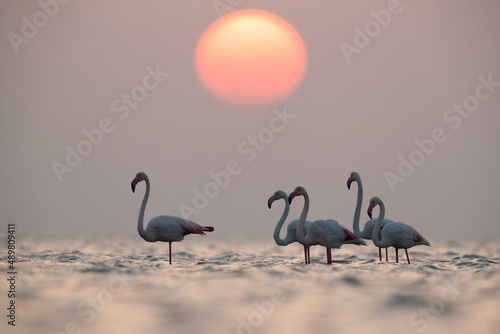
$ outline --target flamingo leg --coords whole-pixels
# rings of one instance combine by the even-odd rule
[[[306,266],[308,264],[310,264],[310,248],[308,246],[304,246],[305,262]]]
[[[385,248],[386,256],[386,262],[388,262],[388,248]]]
[[[381,249],[379,246],[379,261],[382,261],[381,253]]]
[[[405,247],[406,258],[407,257],[408,264],[410,264],[410,262],[407,250]]]
[[[169,242],[169,264],[171,265],[172,264],[171,257],[172,252],[171,251],[171,242]]]
[[[400,263],[398,261],[398,249],[397,248],[395,249],[396,253],[396,263]]]
[[[327,264],[332,264],[331,252],[331,248],[326,247],[328,248],[326,248],[327,256]]]

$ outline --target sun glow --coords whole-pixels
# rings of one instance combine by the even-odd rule
[[[220,19],[207,28],[198,43],[195,55],[196,68],[201,82],[216,97],[232,106],[252,109],[265,107],[278,102],[289,96],[299,85],[306,71],[307,56],[304,44],[299,34],[289,23],[277,15],[261,10],[247,10],[234,11]]]

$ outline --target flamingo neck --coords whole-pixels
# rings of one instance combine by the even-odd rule
[[[285,239],[281,239],[280,236],[280,232],[283,225],[289,213],[290,206],[289,203],[288,198],[285,198],[285,208],[282,215],[275,228],[273,237],[276,243],[283,246],[287,245],[296,240],[294,239],[297,239],[293,236],[289,234],[286,235]]]
[[[309,198],[307,193],[306,193],[302,196],[304,196],[304,206],[300,216],[299,222],[297,228],[296,236],[298,241],[302,243],[305,243],[309,240],[305,239],[307,238],[307,232],[305,229],[305,223],[309,208]]]
[[[380,229],[382,226],[385,215],[385,207],[384,203],[380,200],[379,207],[380,207],[379,216],[375,225],[372,232],[372,239],[374,242],[376,246],[384,248],[389,247],[391,244],[384,238],[384,234],[382,232],[381,234],[381,238],[379,238],[379,233]]]
[[[146,232],[144,229],[144,216],[145,210],[149,196],[150,190],[150,183],[148,178],[145,178],[146,186],[146,191],[142,202],[138,220],[138,232],[141,237],[146,240],[147,238]]]
[[[357,200],[353,221],[353,229],[355,234],[360,235],[362,234],[359,227],[360,215],[362,203],[363,196],[363,192],[362,183],[361,181],[358,177],[356,180],[358,187]]]

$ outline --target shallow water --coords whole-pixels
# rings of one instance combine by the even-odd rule
[[[16,265],[16,327],[7,324],[8,287],[6,278],[1,280],[0,289],[2,316],[0,333],[246,333],[485,333],[498,334],[500,326],[500,240],[453,241],[431,240],[432,247],[415,247],[409,251],[411,266],[406,263],[404,251],[400,251],[400,264],[395,264],[394,249],[389,252],[389,262],[378,262],[378,250],[369,242],[367,247],[348,245],[333,251],[333,265],[327,266],[324,247],[311,248],[311,266],[304,266],[303,248],[296,243],[285,247],[277,246],[271,237],[260,240],[190,236],[181,243],[173,243],[173,264],[168,266],[168,243],[147,243],[138,237],[78,238],[51,240],[25,237],[17,242],[19,261]],[[0,272],[7,278],[7,259],[3,250],[0,256]],[[7,249],[2,240],[1,249]]]

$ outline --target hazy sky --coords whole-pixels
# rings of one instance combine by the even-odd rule
[[[300,33],[308,51],[307,74],[295,94],[273,106],[251,111],[234,109],[214,99],[199,83],[194,66],[194,53],[199,37],[219,16],[216,7],[228,1],[77,1],[56,5],[54,0],[30,1],[2,1],[0,5],[0,108],[0,221],[18,223],[18,233],[64,235],[85,233],[134,235],[145,186],[142,182],[133,194],[129,186],[137,171],[145,171],[151,179],[151,194],[146,213],[146,221],[159,214],[182,215],[181,208],[194,208],[190,219],[203,225],[213,225],[217,236],[243,235],[270,238],[284,205],[277,201],[269,211],[266,200],[279,188],[289,193],[300,184],[308,190],[311,201],[309,219],[335,219],[351,229],[357,188],[346,189],[346,181],[352,170],[361,173],[365,192],[361,218],[364,223],[369,199],[374,194],[385,200],[387,217],[411,224],[432,242],[434,236],[500,236],[500,113],[500,19],[499,1],[335,1],[240,1],[233,9],[255,8],[267,10],[286,19]],[[211,174],[229,168],[233,174],[225,187],[214,188]],[[146,95],[131,108],[121,101],[122,95],[139,94],[148,74]],[[80,159],[70,158],[73,168],[66,162],[68,151],[78,149],[88,154]],[[300,197],[292,205],[291,218],[298,218],[304,201]],[[73,171],[57,176],[53,166],[60,164]],[[207,189],[213,196],[204,202],[194,194]],[[87,146],[85,132],[94,134],[94,144]],[[278,133],[271,130],[270,123],[280,125]],[[280,113],[285,120],[272,120]],[[93,129],[103,131],[102,139]],[[47,3],[45,15],[41,3]]]

